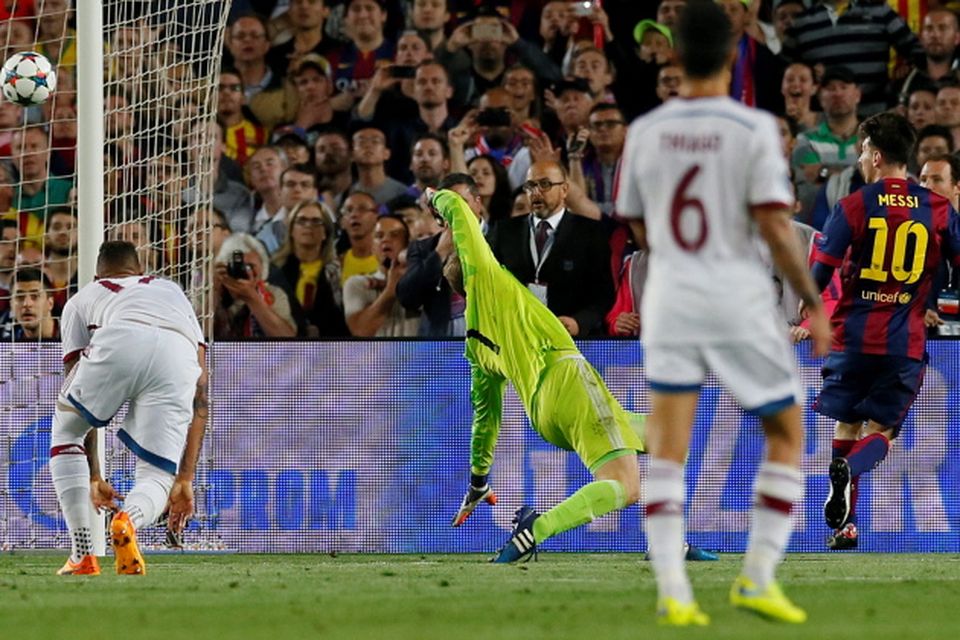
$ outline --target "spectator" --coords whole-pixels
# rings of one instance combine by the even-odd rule
[[[513,203],[511,211],[511,217],[520,217],[529,215],[532,211],[529,196],[522,186],[514,191],[512,195]]]
[[[536,77],[532,70],[520,64],[515,64],[505,71],[503,82],[503,87],[507,92],[512,100],[510,108],[512,112],[512,121],[519,123],[526,123],[539,126],[541,115],[541,106],[539,98],[539,90]]]
[[[258,122],[247,108],[244,96],[244,87],[241,74],[234,69],[225,68],[221,70],[218,87],[217,120],[224,129],[226,138],[224,154],[243,166],[259,147],[263,146],[267,139],[266,129]]]
[[[419,335],[425,337],[440,337],[463,336],[466,329],[464,320],[465,300],[453,290],[443,275],[443,269],[453,250],[450,231],[439,227],[432,216],[428,214],[433,224],[430,236],[411,242],[407,255],[407,270],[397,285],[397,296],[402,305],[409,310],[422,309]],[[448,175],[440,184],[438,188],[455,190],[462,195],[480,219],[484,213],[476,183],[467,174],[457,173]]]
[[[35,215],[43,224],[47,219],[49,210],[69,203],[72,186],[71,181],[50,176],[50,144],[47,132],[41,126],[32,125],[15,132],[13,146],[20,182],[14,186],[13,206],[23,215]]]
[[[577,20],[571,10],[570,2],[566,0],[549,0],[544,4],[540,14],[539,31],[543,51],[558,67],[562,65],[577,26]]]
[[[373,236],[374,249],[378,264],[378,270],[370,275],[355,275],[347,279],[344,285],[344,310],[346,321],[352,335],[360,337],[409,337],[417,335],[420,318],[419,312],[406,309],[398,301],[396,291],[398,282],[406,271],[405,249],[409,243],[409,231],[401,218],[389,214],[380,217],[376,224]]]
[[[940,154],[929,156],[921,167],[919,184],[924,187],[947,198],[955,210],[960,204],[960,160],[953,155]]]
[[[59,338],[59,327],[53,313],[54,298],[48,294],[42,272],[34,268],[22,268],[15,273],[12,291],[11,310],[14,323],[13,327],[5,327],[0,339],[17,341],[38,340],[55,340]]]
[[[334,249],[335,231],[332,220],[322,205],[313,200],[305,200],[292,207],[289,218],[290,226],[283,245],[273,258],[273,262],[282,272],[286,280],[294,285],[296,301],[305,315],[307,324],[306,335],[310,337],[340,337],[349,335],[344,318],[339,266]]]
[[[863,116],[870,116],[887,108],[886,88],[888,83],[888,68],[891,46],[906,60],[918,60],[924,53],[919,41],[904,21],[888,4],[864,0],[823,0],[796,17],[783,45],[783,55],[789,62],[802,61],[816,68],[818,64],[827,68],[841,64],[855,70],[851,82],[857,85],[864,95],[860,107]],[[826,83],[821,77],[821,86]]]
[[[105,134],[118,153],[119,164],[130,165],[139,161],[143,156],[136,134],[135,109],[131,106],[129,96],[123,88],[118,86],[107,86],[105,90],[104,106],[105,116]]]
[[[304,135],[308,144],[312,144],[321,129],[327,126],[345,127],[350,119],[346,112],[335,112],[332,100],[333,88],[329,63],[323,58],[314,54],[307,54],[300,59],[291,72],[290,77],[296,96],[294,116],[288,122],[297,131]]]
[[[586,80],[595,100],[600,101],[613,102],[614,98],[611,89],[614,79],[614,71],[604,52],[597,48],[591,47],[582,47],[572,56],[571,65],[573,77]]]
[[[23,122],[23,107],[5,99],[0,101],[0,158],[10,158],[13,154],[12,143],[15,131],[20,128]]]
[[[466,172],[466,162],[479,155],[489,155],[507,170],[511,185],[521,183],[530,164],[530,152],[525,144],[511,110],[512,98],[504,89],[497,87],[486,92],[481,98],[479,111],[468,113],[461,124],[447,136],[450,144],[452,170],[461,173]],[[467,142],[475,141],[474,146],[466,147]]]
[[[253,223],[249,230],[253,233],[259,232],[260,228],[275,216],[282,207],[280,188],[280,177],[287,165],[286,159],[276,147],[261,147],[253,155],[245,168],[248,178],[248,185],[255,194],[256,200],[260,205],[254,216]]]
[[[634,39],[638,47],[638,55],[641,61],[650,64],[662,65],[668,63],[673,57],[673,41],[671,29],[652,20],[642,20],[634,29]]]
[[[855,82],[854,75],[847,67],[831,67],[824,72],[818,94],[824,114],[824,121],[818,128],[802,133],[798,138],[792,161],[792,165],[797,179],[798,195],[803,204],[804,213],[809,212],[818,186],[828,178],[831,173],[837,173],[857,161],[854,149],[857,139],[857,106],[860,101],[861,93]]]
[[[482,217],[489,226],[493,226],[496,222],[509,217],[512,208],[511,195],[512,191],[506,170],[491,156],[485,154],[473,157],[467,164],[467,171],[476,184],[476,188],[481,198],[484,213]]]
[[[955,142],[950,130],[940,125],[930,125],[918,131],[915,148],[915,155],[910,164],[911,168],[917,172],[931,157],[952,154],[956,148]]]
[[[16,220],[1,218],[0,223],[0,263],[0,317],[8,313],[14,271],[17,260],[17,242],[19,234]]]
[[[789,163],[793,155],[796,144],[796,139],[800,132],[797,122],[788,116],[776,116],[781,137],[785,160]]]
[[[356,109],[355,117],[361,120],[382,122],[391,119],[417,118],[418,106],[415,97],[415,85],[414,78],[418,66],[429,59],[431,55],[426,43],[416,31],[409,31],[402,34],[398,40],[394,64],[380,66],[375,73]]]
[[[214,339],[235,340],[255,338],[287,338],[296,336],[296,324],[293,318],[289,298],[282,288],[267,281],[265,275],[269,267],[267,256],[261,244],[248,234],[236,233],[225,239],[215,259],[213,282]],[[228,270],[236,251],[243,255],[242,272],[232,276]]]
[[[958,45],[960,45],[960,31],[956,14],[951,11],[943,9],[933,9],[925,16],[920,34],[920,41],[925,55],[919,64],[912,69],[902,83],[899,95],[899,104],[904,105],[916,85],[928,86],[946,79],[956,80],[955,73],[958,67],[956,55]]]
[[[795,121],[802,131],[814,129],[820,124],[820,116],[811,109],[811,102],[818,90],[814,77],[814,70],[808,65],[801,62],[796,62],[787,66],[784,72],[781,87],[781,91],[785,105],[784,113]]]
[[[673,30],[678,23],[680,14],[686,5],[686,0],[661,0],[657,8],[656,21],[664,25]]]
[[[349,240],[349,248],[341,255],[341,279],[343,283],[352,275],[365,275],[373,273],[379,268],[379,261],[374,254],[373,233],[377,218],[377,204],[372,195],[365,192],[358,191],[349,194],[340,210],[340,225]]]
[[[571,156],[570,162],[574,169],[579,168],[584,175],[587,196],[599,206],[602,213],[607,216],[612,216],[614,212],[614,191],[627,131],[627,124],[617,105],[608,103],[601,103],[594,106],[589,117],[590,140],[592,153],[578,162]]]
[[[355,132],[352,137],[352,157],[357,170],[357,180],[352,187],[352,191],[363,191],[373,196],[377,204],[382,204],[406,191],[406,185],[388,176],[385,166],[391,155],[391,151],[386,144],[386,136],[382,130],[371,127],[364,127]]]
[[[209,315],[211,311],[208,287],[212,278],[213,258],[219,254],[224,240],[231,236],[231,230],[225,214],[220,210],[201,207],[193,211],[186,225],[187,249],[189,253],[191,268],[186,277],[186,292],[198,316],[205,323],[209,321]],[[205,335],[213,335],[212,326],[203,326]]]
[[[445,35],[444,28],[450,18],[446,0],[413,0],[411,16],[412,25],[428,45],[428,49],[432,52],[445,43]]]
[[[157,273],[160,269],[160,254],[151,243],[149,223],[143,218],[123,221],[110,229],[109,239],[118,240],[129,242],[135,247],[139,262],[146,273]]]
[[[324,36],[324,22],[329,14],[326,0],[290,0],[287,18],[290,28],[287,39],[273,47],[267,52],[266,61],[275,76],[282,78],[287,77],[289,71],[305,54],[312,53],[322,56],[332,65],[336,65],[343,45],[340,41]]]
[[[387,136],[391,153],[388,169],[389,175],[408,182],[412,179],[409,168],[410,164],[410,150],[417,139],[424,133],[444,134],[457,123],[450,114],[449,101],[452,91],[446,70],[436,62],[427,61],[420,64],[415,70],[414,85],[414,99],[417,110],[406,118],[400,113],[383,112],[378,109],[378,127],[382,128]]]
[[[960,84],[954,83],[942,85],[937,94],[936,111],[936,124],[946,127],[951,131],[954,146],[960,145]]]
[[[681,66],[674,64],[668,64],[661,67],[658,72],[655,93],[660,102],[664,103],[671,99],[679,96],[681,87],[683,80],[683,72]]]
[[[445,138],[435,134],[425,133],[415,143],[413,147],[410,169],[414,177],[414,183],[408,190],[408,194],[418,197],[426,188],[431,187],[435,188],[440,181],[450,170],[450,161],[449,152]]]
[[[281,207],[268,222],[262,226],[256,237],[263,245],[269,255],[273,255],[286,241],[289,235],[287,226],[288,222],[289,212],[300,203],[307,201],[318,202],[319,194],[316,174],[312,165],[306,164],[295,164],[287,167],[281,175],[280,201]],[[332,224],[332,213],[329,217]]]
[[[69,209],[52,209],[47,219],[46,232],[44,237],[42,270],[50,285],[48,289],[54,299],[54,313],[58,318],[68,298],[76,292],[78,287],[77,275],[78,265],[77,240],[77,220],[75,214]]]
[[[648,253],[644,250],[636,250],[625,259],[620,274],[615,301],[612,307],[605,317],[605,324],[608,336],[639,336],[641,327],[640,316],[640,304],[642,300],[648,262]]]
[[[255,96],[262,91],[280,86],[284,75],[275,73],[267,63],[267,54],[270,50],[267,23],[259,14],[249,13],[240,16],[227,26],[225,37],[225,45],[232,58],[234,68],[240,72],[245,100],[250,104]]]
[[[304,132],[297,127],[290,125],[275,129],[271,135],[271,143],[279,148],[284,154],[290,164],[312,164],[311,146]],[[325,127],[319,131],[326,131]],[[320,133],[317,133],[314,138]]]
[[[338,210],[353,183],[353,177],[351,171],[352,160],[350,150],[350,140],[341,130],[329,129],[319,134],[314,145],[314,160],[318,177],[318,187],[320,191],[322,200],[333,210]]]
[[[52,109],[50,119],[51,153],[51,173],[56,176],[69,177],[74,175],[77,139],[77,117],[75,105],[69,102],[58,101]]]
[[[588,127],[590,112],[595,103],[588,84],[583,79],[575,79],[571,80],[565,80],[553,86],[551,90],[556,99],[556,112],[560,130],[552,137],[553,143],[564,142],[569,137],[576,134],[580,129]]]
[[[183,194],[184,203],[188,205],[196,205],[200,193],[213,189],[213,206],[224,213],[227,218],[230,228],[240,232],[248,232],[252,226],[255,213],[252,207],[253,196],[244,184],[230,177],[224,159],[223,152],[225,137],[223,129],[216,121],[193,123],[190,135],[192,140],[212,140],[212,166],[207,164],[208,160],[203,154],[206,149],[204,145],[194,144],[189,147],[191,169],[189,173],[187,186]]]
[[[831,173],[827,179],[819,186],[815,199],[812,213],[807,218],[810,226],[819,231],[823,229],[824,224],[839,200],[858,190],[866,184],[862,176],[859,163],[855,163],[836,173]],[[858,140],[854,151],[860,156],[861,144]],[[798,220],[792,222],[799,224]]]
[[[916,131],[936,122],[937,117],[936,108],[938,90],[934,85],[914,82],[906,101],[906,117]]]
[[[613,287],[609,264],[609,249],[604,231],[598,222],[576,215],[565,215],[564,202],[569,188],[562,164],[549,162],[538,162],[531,166],[525,188],[530,195],[533,216],[504,219],[493,227],[488,238],[491,247],[498,260],[535,294],[558,318],[572,336],[582,336],[603,331],[603,320],[613,301]]]
[[[806,9],[805,0],[774,0],[772,15],[772,34],[768,34],[766,41],[767,48],[775,55],[779,55],[782,51],[783,44],[788,30],[793,24],[794,20]]]
[[[489,89],[502,84],[502,76],[509,65],[518,60],[533,70],[542,81],[549,83],[558,81],[561,77],[560,68],[537,47],[521,39],[513,25],[502,20],[494,10],[482,7],[476,18],[458,25],[444,46],[435,51],[435,58],[448,69],[454,85],[454,101],[458,104],[470,105]]]
[[[436,220],[430,212],[420,206],[420,197],[407,194],[403,194],[386,203],[386,212],[402,218],[410,231],[411,242],[432,236],[439,231],[439,226]]]
[[[783,66],[779,59],[772,54],[769,49],[746,32],[754,20],[749,7],[751,0],[719,0],[731,22],[736,45],[737,57],[732,70],[731,95],[735,100],[752,107],[756,107],[775,112],[780,112],[783,106],[780,91],[780,81],[783,75]]]
[[[344,27],[351,40],[343,48],[337,62],[334,76],[336,91],[342,92],[344,110],[352,108],[354,99],[363,95],[379,64],[394,59],[394,44],[384,37],[384,28],[387,18],[384,0],[346,0],[345,7]]]

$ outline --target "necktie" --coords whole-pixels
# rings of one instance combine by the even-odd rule
[[[535,240],[538,258],[542,259],[544,250],[549,234],[551,227],[549,223],[545,220],[541,220],[538,224],[536,229]]]

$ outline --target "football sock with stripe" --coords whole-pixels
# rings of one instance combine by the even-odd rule
[[[534,538],[538,544],[557,534],[590,522],[601,516],[625,506],[625,490],[618,480],[597,480],[584,486],[569,497],[538,517],[533,526]]]
[[[131,521],[136,529],[153,524],[159,517],[166,505],[174,478],[171,474],[138,459],[135,474],[135,484],[128,494],[124,502],[124,509],[130,517]]]
[[[659,598],[673,598],[682,604],[693,603],[693,594],[684,564],[685,553],[684,544],[684,511],[685,489],[683,465],[671,461],[652,458],[645,481],[645,527],[648,543],[648,550],[656,579]]]
[[[804,476],[800,470],[786,465],[764,461],[757,472],[754,490],[754,502],[749,540],[742,573],[762,589],[773,582],[775,570],[782,558],[792,532],[790,513],[793,505],[801,500],[804,490]]]
[[[85,556],[93,554],[91,522],[90,474],[83,447],[79,445],[53,447],[51,452],[50,471],[57,497],[71,537],[71,561],[78,562]],[[59,453],[67,449],[67,453]]]
[[[889,451],[889,441],[882,433],[873,433],[863,438],[856,443],[846,457],[850,468],[851,476],[856,477],[875,468],[887,455]]]

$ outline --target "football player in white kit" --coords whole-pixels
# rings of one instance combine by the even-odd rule
[[[677,28],[678,54],[685,73],[685,93],[634,122],[628,131],[617,208],[649,247],[649,270],[641,310],[646,372],[651,388],[652,411],[648,419],[648,443],[651,459],[644,494],[648,546],[658,587],[657,615],[660,623],[674,625],[707,625],[710,620],[695,601],[683,561],[685,483],[683,470],[700,390],[708,370],[713,370],[743,407],[761,418],[767,441],[766,456],[756,476],[751,529],[743,568],[730,593],[731,604],[777,620],[802,623],[807,614],[784,596],[773,576],[791,534],[790,510],[803,494],[804,478],[799,468],[803,436],[800,406],[803,395],[786,329],[777,311],[772,282],[753,241],[757,231],[768,244],[774,261],[808,307],[815,353],[825,354],[831,337],[817,289],[796,244],[790,222],[793,199],[775,118],[729,99],[730,71],[735,55],[729,21],[721,7],[711,0],[690,0]]]
[[[110,531],[117,573],[143,575],[147,570],[136,541],[136,530],[154,523],[169,504],[170,526],[178,532],[193,511],[193,481],[207,414],[204,337],[190,302],[176,282],[143,274],[134,245],[121,240],[102,243],[97,260],[97,279],[83,287],[64,306],[61,323],[65,380],[57,400],[51,438],[50,466],[53,484],[72,539],[72,555],[58,572],[62,575],[99,575],[99,565],[92,546],[90,504],[115,511]],[[115,500],[121,498],[101,476],[96,453],[96,428],[106,426],[127,399],[131,405],[117,437],[137,456],[135,482],[120,511]]]

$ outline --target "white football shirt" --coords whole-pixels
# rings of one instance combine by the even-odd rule
[[[776,121],[771,115],[749,108],[726,97],[672,100],[632,123],[628,131],[617,199],[617,212],[624,217],[644,219],[650,251],[648,277],[642,306],[643,338],[647,344],[705,343],[756,338],[756,321],[776,311],[772,282],[757,250],[755,225],[749,212],[752,205],[777,204],[789,209],[794,199]]]
[[[178,333],[197,345],[204,344],[203,335],[194,311],[188,299],[179,285],[167,279],[151,276],[127,276],[129,277],[100,279],[83,286],[64,306],[61,319],[61,335],[64,360],[68,359],[88,346],[95,330],[120,321],[128,321],[170,330]]]

